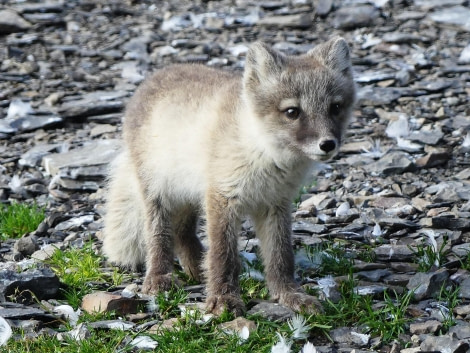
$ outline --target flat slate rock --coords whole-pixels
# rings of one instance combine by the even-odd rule
[[[12,296],[17,302],[24,303],[30,303],[36,298],[40,300],[45,299],[55,298],[59,290],[59,279],[52,270],[46,267],[39,267],[30,269],[20,272],[4,269],[0,273],[0,301],[11,300]]]
[[[253,307],[246,313],[249,315],[259,315],[264,318],[268,320],[276,321],[280,321],[282,322],[287,320],[293,317],[294,313],[291,309],[285,307],[277,303],[267,302],[262,302],[257,304]]]

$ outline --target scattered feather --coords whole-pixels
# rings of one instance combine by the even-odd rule
[[[328,299],[330,296],[330,289],[335,287],[336,285],[336,283],[333,277],[330,275],[318,280],[317,282],[319,287]]]
[[[261,282],[265,280],[264,274],[261,271],[253,269],[247,269],[242,275],[242,277],[247,278],[251,278]]]
[[[348,202],[344,202],[340,204],[340,205],[337,209],[335,214],[337,218],[338,217],[347,216],[351,214],[351,211],[350,206]]]
[[[411,205],[402,205],[404,206],[393,207],[385,210],[385,214],[386,212],[389,216],[390,215],[398,217],[403,216],[407,216],[413,214],[415,210],[413,206]]]
[[[4,318],[0,316],[0,346],[6,345],[7,342],[12,335],[12,330],[9,324]]]
[[[383,235],[383,233],[379,224],[377,223],[376,223],[373,229],[372,234],[375,237],[379,237]]]
[[[351,334],[353,336],[355,336],[360,339],[363,345],[367,345],[368,344],[370,339],[370,335],[366,334],[364,334],[352,331]]]
[[[297,314],[287,321],[288,325],[292,332],[292,338],[297,339],[304,339],[308,338],[310,329],[311,328],[307,323],[304,317],[300,315]]]
[[[24,102],[20,99],[13,99],[10,103],[7,113],[7,119],[23,118],[29,114],[35,113],[34,112],[34,111],[31,106],[32,105],[28,102]]]
[[[257,256],[256,253],[253,253],[245,251],[241,251],[240,254],[244,260],[250,264],[254,264],[252,263],[257,260]]]
[[[323,213],[321,213],[317,215],[317,218],[324,223],[327,223],[330,218],[331,217]]]
[[[317,351],[315,347],[311,342],[307,342],[304,346],[301,351],[301,353],[317,353]]]
[[[146,306],[148,311],[151,312],[155,312],[159,310],[159,305],[156,303],[155,298],[153,295],[152,298],[151,296],[147,302]]]
[[[8,185],[13,192],[16,193],[21,193],[22,189],[22,183],[20,178],[18,175],[14,175],[11,179]]]
[[[242,342],[247,341],[250,335],[250,334],[248,326],[245,326],[237,333],[239,337]]]
[[[139,336],[133,339],[130,343],[131,346],[140,349],[146,349],[153,350],[158,346],[158,342],[154,340],[147,336]]]
[[[423,146],[417,143],[414,143],[401,137],[398,137],[396,138],[397,142],[397,146],[400,148],[409,152],[417,152],[423,149]]]
[[[107,324],[107,328],[110,329],[112,329],[124,331],[132,329],[134,326],[134,324],[131,324],[126,322],[118,321],[114,322],[111,322]]]
[[[208,323],[214,318],[214,314],[204,314],[193,322],[197,325],[203,325]]]
[[[62,316],[67,320],[68,320],[71,326],[75,327],[77,324],[79,317],[81,314],[81,310],[79,309],[78,308],[75,312],[74,309],[69,305],[62,305],[54,307],[54,308],[53,312]]]
[[[405,137],[409,135],[409,128],[408,117],[404,114],[400,114],[397,120],[391,121],[389,123],[385,131],[386,135],[391,138],[397,139],[400,137]]]
[[[271,347],[271,353],[290,353],[291,351],[291,347],[292,343],[286,340],[285,336],[284,338],[280,333],[277,333],[277,334],[279,338],[279,342],[275,344],[275,345]]]
[[[375,158],[373,159],[378,159],[382,157],[385,153],[386,152],[382,151],[381,145],[381,141],[378,139],[374,139],[374,141],[371,148],[369,149],[364,148],[362,149],[363,151],[362,155],[368,157]]]
[[[426,229],[421,232],[423,233],[428,237],[432,247],[433,252],[436,254],[436,258],[434,264],[438,267],[440,262],[439,249],[438,245],[436,241],[436,233],[432,230],[431,230]]]
[[[470,148],[470,132],[468,132],[463,141],[461,146],[465,148]]]
[[[69,151],[70,149],[70,144],[66,141],[62,143],[58,148],[58,152],[61,153],[65,153]]]

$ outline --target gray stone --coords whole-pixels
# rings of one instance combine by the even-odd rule
[[[338,29],[351,30],[360,27],[366,27],[372,25],[376,19],[380,16],[380,12],[376,7],[367,5],[359,5],[352,7],[343,7],[336,11],[333,21],[333,26]]]
[[[403,245],[394,245],[386,244],[375,248],[374,251],[378,261],[405,261],[410,260],[415,257],[413,250],[408,247],[409,246]]]
[[[377,282],[383,278],[391,274],[390,270],[386,269],[376,269],[378,270],[365,271],[361,271],[356,273],[356,276],[360,279],[364,279],[373,282]]]
[[[309,28],[312,24],[312,18],[310,14],[304,14],[300,14],[280,16],[269,16],[265,17],[258,21],[258,25],[278,27],[282,28],[286,27],[299,28],[304,28],[302,29]]]
[[[470,219],[456,218],[451,218],[443,216],[432,217],[432,226],[436,228],[444,228],[456,230],[466,230],[470,229]]]
[[[460,6],[452,6],[454,7],[444,8],[434,12],[429,15],[430,19],[437,23],[454,26],[461,29],[466,31],[470,31],[470,10],[468,7]]]
[[[360,347],[364,347],[368,345],[370,339],[370,335],[363,334],[358,332],[354,329],[347,327],[341,327],[330,331],[329,334],[332,340],[337,343],[351,345]]]
[[[421,300],[432,297],[437,294],[438,294],[444,284],[448,281],[449,273],[444,269],[440,269],[436,271],[428,273],[418,273],[411,277],[407,285],[407,289],[413,292],[415,300]]]
[[[415,160],[415,162],[418,167],[423,168],[427,168],[436,167],[444,164],[448,162],[451,158],[451,152],[446,149],[437,149],[430,151],[428,151],[426,155]]]
[[[470,278],[466,278],[468,279],[464,279],[460,284],[459,297],[461,298],[470,299]]]
[[[467,45],[461,52],[461,53],[458,60],[459,64],[470,64],[470,45]]]
[[[35,240],[34,240],[32,236],[26,235],[28,236],[24,236],[16,241],[14,247],[15,250],[25,256],[29,256],[33,254],[39,247]]]
[[[437,336],[428,335],[425,339],[420,346],[421,350],[425,352],[432,352],[455,353],[466,353],[468,348],[470,347],[468,342],[462,341],[452,335],[448,334],[441,336]]]
[[[317,234],[321,234],[326,232],[328,228],[324,225],[319,224],[315,224],[305,221],[297,221],[293,222],[292,227],[293,231],[300,233]]]
[[[16,12],[12,10],[8,9],[0,10],[0,34],[5,34],[24,31],[31,28],[31,24],[23,18]]]
[[[2,307],[0,307],[0,316],[5,319],[12,320],[38,320],[42,322],[49,322],[57,319],[55,316],[48,314],[43,310],[37,308],[24,306],[20,304],[12,303],[14,305],[8,305],[11,303],[2,303]]]
[[[379,175],[385,175],[402,174],[402,173],[414,170],[416,167],[408,153],[397,151],[393,151],[386,154],[379,160],[368,165],[367,170],[372,173]]]
[[[252,315],[259,315],[265,319],[273,321],[286,321],[294,316],[294,312],[290,309],[285,307],[277,303],[267,302],[262,302],[257,304],[246,313]]]
[[[333,5],[333,0],[317,0],[315,4],[315,9],[316,15],[321,16],[319,17],[324,17],[328,15],[332,9]]]
[[[15,301],[22,303],[30,303],[36,298],[40,300],[54,298],[59,290],[59,279],[51,269],[37,265],[39,268],[32,268],[19,273],[15,271],[7,270],[0,271],[0,301],[12,300],[12,296]]]
[[[23,116],[14,118],[7,118],[0,121],[0,132],[7,133],[12,133],[30,131],[36,130],[42,128],[46,128],[57,124],[62,122],[63,120],[60,116],[44,113],[46,114],[41,114],[27,114]]]
[[[438,128],[428,131],[423,130],[411,132],[407,137],[407,139],[418,142],[431,145],[437,145],[442,138],[444,137],[444,133],[442,132],[440,128]]]
[[[426,320],[428,321],[420,322],[415,322],[410,324],[410,333],[420,335],[420,334],[437,333],[442,327],[442,323],[436,320]]]
[[[461,340],[467,339],[467,341],[470,337],[470,327],[467,323],[463,322],[457,322],[456,326],[452,326],[449,330],[449,334],[450,334]]]
[[[113,159],[117,154],[122,142],[118,140],[97,140],[86,144],[82,147],[74,149],[64,153],[51,154],[43,158],[43,164],[47,172],[52,175],[57,175],[61,169],[70,168],[77,168],[90,167],[102,165],[106,165],[113,160]]]
[[[380,106],[389,104],[395,101],[402,96],[402,92],[397,89],[392,87],[382,87],[368,86],[364,86],[359,89],[357,95],[358,105],[369,106]]]
[[[465,0],[413,0],[414,4],[424,9],[432,9],[441,7],[445,7],[453,5],[463,5],[465,2]]]

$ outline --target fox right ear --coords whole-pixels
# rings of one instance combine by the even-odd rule
[[[306,55],[311,55],[316,57],[327,66],[333,69],[340,71],[345,75],[351,73],[351,61],[349,49],[347,42],[343,38],[336,36],[327,42],[316,47],[309,51]]]
[[[246,57],[244,73],[244,79],[245,85],[256,85],[263,81],[269,80],[278,77],[284,65],[286,59],[284,55],[268,46],[267,44],[260,42],[256,42],[251,45]]]

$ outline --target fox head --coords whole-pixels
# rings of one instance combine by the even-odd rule
[[[302,56],[287,56],[260,42],[253,43],[247,54],[243,81],[245,98],[256,118],[259,126],[270,136],[270,141],[283,150],[287,149],[296,154],[301,154],[313,160],[327,160],[334,156],[338,150],[355,101],[355,88],[348,46],[345,40],[337,37],[317,46]]]

